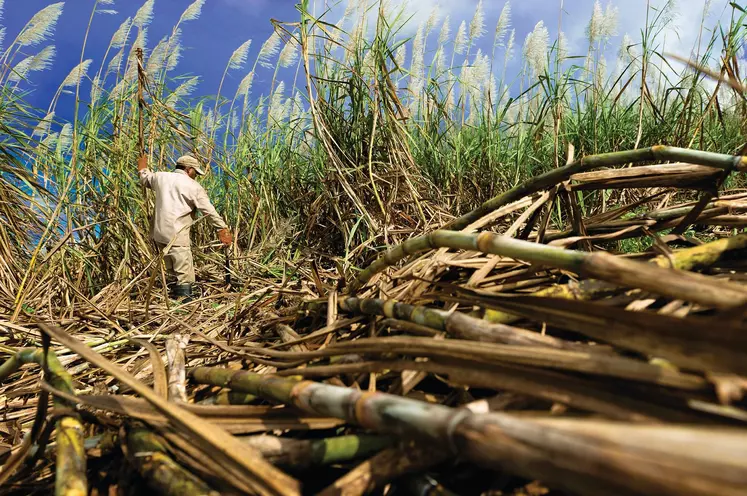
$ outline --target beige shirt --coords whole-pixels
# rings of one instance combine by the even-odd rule
[[[190,246],[190,227],[193,222],[195,211],[200,211],[217,230],[229,227],[212,205],[204,188],[183,171],[178,169],[173,172],[154,172],[146,168],[139,172],[140,180],[142,185],[154,191],[156,200],[155,213],[151,228],[151,237],[159,244],[169,244],[174,237],[173,246]]]

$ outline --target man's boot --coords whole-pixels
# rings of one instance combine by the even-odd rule
[[[175,284],[173,287],[172,298],[179,300],[183,303],[187,303],[192,301],[192,288],[191,284],[187,283],[188,284]]]

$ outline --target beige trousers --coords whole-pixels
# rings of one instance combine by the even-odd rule
[[[167,282],[175,282],[180,285],[185,284],[191,284],[195,282],[195,276],[193,263],[193,259],[190,246],[172,246],[164,256],[164,261],[166,268]],[[166,246],[156,242],[159,250],[163,251]]]

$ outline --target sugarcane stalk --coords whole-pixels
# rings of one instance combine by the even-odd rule
[[[596,352],[588,347],[523,329],[506,325],[487,323],[481,319],[457,312],[453,312],[401,303],[394,300],[372,299],[366,299],[350,297],[338,301],[339,308],[347,312],[383,316],[388,318],[407,322],[438,331],[445,332],[451,337],[468,340],[529,346],[543,346],[560,349],[570,349],[583,350],[587,352]]]
[[[417,371],[447,376],[451,383],[470,387],[507,391],[548,402],[566,405],[576,409],[602,414],[606,418],[651,424],[663,421],[685,423],[699,420],[698,416],[661,406],[652,402],[627,396],[616,390],[610,391],[606,383],[544,370],[534,367],[522,367],[510,365],[482,365],[470,360],[457,361],[452,359],[446,364],[433,361],[373,361],[339,365],[324,365],[281,371],[277,375],[288,376],[299,375],[305,378],[328,377],[337,374],[351,374]]]
[[[446,224],[442,229],[449,230],[460,230],[464,228],[495,210],[507,204],[567,180],[574,174],[592,170],[600,167],[621,165],[630,163],[635,164],[653,161],[678,161],[719,168],[725,170],[747,171],[747,157],[680,148],[660,145],[648,148],[587,156],[562,167],[556,168],[533,178],[487,201],[477,208],[466,214]]]
[[[704,275],[658,267],[644,263],[613,256],[602,252],[589,253],[533,243],[487,232],[476,234],[441,230],[411,239],[389,251],[370,265],[351,286],[352,294],[375,275],[411,254],[438,248],[458,249],[482,252],[530,262],[536,265],[549,266],[568,271],[590,278],[600,279],[625,287],[641,288],[661,295],[692,302],[708,307],[726,309],[747,303],[747,289],[738,285],[714,280]]]
[[[543,419],[523,418],[501,413],[478,413],[377,392],[369,392],[307,381],[298,381],[217,368],[199,367],[191,372],[196,382],[235,388],[281,402],[318,415],[334,416],[373,430],[435,443],[439,448],[464,457],[490,469],[507,469],[521,476],[541,480],[552,486],[586,495],[610,494],[723,495],[740,495],[747,483],[747,460],[743,448],[747,440],[747,434],[738,429],[662,425],[655,427],[580,419]]]
[[[265,434],[257,436],[251,436],[240,439],[259,451],[267,460],[276,465],[298,468],[308,468],[314,466],[321,466],[344,462],[371,455],[394,444],[395,439],[389,436],[375,435],[349,435],[313,440],[304,440],[284,438]]]
[[[747,233],[736,236],[722,239],[694,247],[676,251],[669,256],[661,255],[654,258],[648,262],[660,267],[689,271],[710,267],[728,253],[747,248]],[[585,280],[578,283],[554,286],[532,293],[532,296],[566,299],[588,300],[600,294],[616,290],[616,285],[593,280]],[[484,319],[492,323],[509,324],[521,319],[520,317],[494,309],[486,309]]]
[[[88,487],[86,475],[86,455],[84,445],[84,427],[78,415],[70,411],[76,406],[67,401],[55,396],[53,403],[56,409],[72,413],[60,416],[56,423],[56,441],[57,445],[55,489],[56,496],[86,496]],[[22,365],[33,363],[43,366],[45,362],[44,350],[40,348],[25,348],[19,350],[0,366],[0,383],[18,370]],[[72,378],[62,365],[54,352],[50,350],[46,356],[46,365],[50,376],[46,379],[52,387],[71,395],[75,394],[72,382]]]
[[[186,403],[187,399],[186,390],[186,382],[185,359],[184,350],[189,340],[189,336],[176,333],[166,341],[166,351],[168,366],[168,396],[171,401],[180,401]]]
[[[203,481],[182,467],[171,458],[164,440],[141,424],[137,423],[128,428],[126,438],[128,459],[150,486],[165,496],[216,496],[220,494],[213,490]]]
[[[707,385],[700,376],[689,374],[628,358],[604,353],[591,353],[584,351],[554,349],[545,347],[507,345],[481,342],[478,346],[475,342],[454,339],[442,340],[414,337],[383,337],[381,338],[363,338],[347,342],[340,342],[322,351],[331,354],[364,354],[368,353],[385,354],[399,354],[448,360],[452,358],[487,364],[515,364],[579,372],[586,374],[614,377],[677,388],[693,390],[703,390]]]

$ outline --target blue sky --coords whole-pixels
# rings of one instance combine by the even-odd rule
[[[296,0],[207,0],[200,18],[184,26],[183,43],[185,50],[175,73],[197,75],[203,79],[197,93],[201,95],[215,94],[226,63],[234,49],[248,39],[253,40],[248,64],[253,62],[262,44],[272,32],[271,20],[297,21]],[[571,54],[586,53],[585,29],[591,14],[594,0],[514,0],[512,4],[512,26],[516,31],[516,54],[508,75],[517,71],[521,62],[521,46],[526,36],[540,20],[544,21],[553,40],[557,35],[559,20],[568,39]],[[51,70],[34,74],[28,87],[32,92],[29,98],[34,105],[45,108],[62,80],[79,61],[83,38],[94,0],[67,0],[52,43],[57,46],[57,55]],[[479,0],[389,0],[397,5],[403,3],[414,18],[402,36],[414,35],[418,24],[425,21],[435,5],[439,6],[440,18],[450,15],[452,36],[461,21],[471,19]],[[144,0],[116,0],[110,8],[119,11],[114,15],[97,15],[94,20],[85,57],[94,59],[93,67],[97,67],[113,33],[125,18],[134,14]],[[677,22],[671,25],[666,49],[687,56],[695,41],[700,24],[704,0],[680,0]],[[628,33],[636,40],[646,16],[646,0],[611,0],[619,11],[618,35],[610,41],[609,51],[613,60],[623,34]],[[192,0],[155,0],[155,19],[149,30],[148,45],[151,49],[164,36],[170,34],[173,25]],[[6,0],[2,24],[7,27],[6,45],[34,13],[53,2],[49,0]],[[479,43],[483,50],[490,51],[493,30],[505,0],[485,0],[484,4],[487,34]],[[727,0],[712,1],[708,27],[728,13]],[[232,95],[248,69],[229,73],[223,94]],[[336,22],[345,7],[331,0],[316,0],[318,11],[327,3],[333,6],[327,21]],[[253,91],[255,95],[266,91],[272,72],[258,73]],[[68,107],[73,97],[63,94],[60,111]],[[288,79],[296,68],[284,69]],[[665,0],[652,1],[652,5],[661,5]]]

